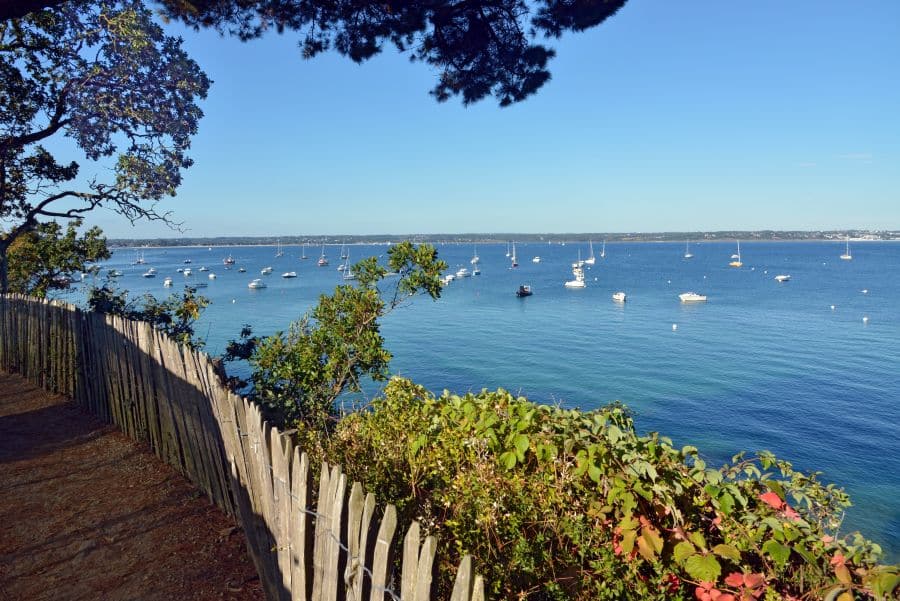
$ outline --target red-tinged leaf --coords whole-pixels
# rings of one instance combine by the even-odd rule
[[[843,566],[845,563],[845,557],[840,553],[836,553],[830,561],[830,565]]]
[[[765,583],[765,577],[763,573],[756,574],[751,573],[743,575],[743,582],[746,587],[753,589],[757,588],[761,586]]]
[[[725,583],[732,587],[739,587],[743,585],[744,581],[744,574],[737,572],[735,572],[728,575],[725,579]]]
[[[779,509],[783,506],[784,502],[778,495],[777,493],[771,491],[766,493],[759,495],[759,499],[774,509]]]
[[[736,599],[733,594],[727,593],[722,593],[715,597],[714,598],[715,601],[736,601]]]
[[[796,521],[800,519],[799,513],[789,506],[785,506],[783,511],[785,518],[786,518],[792,521]]]

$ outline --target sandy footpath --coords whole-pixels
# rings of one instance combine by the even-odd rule
[[[112,428],[83,413],[63,398],[34,387],[17,376],[0,373],[0,600],[59,600],[132,599],[263,600],[264,596],[240,529],[177,472],[157,459],[148,449],[131,441]]]

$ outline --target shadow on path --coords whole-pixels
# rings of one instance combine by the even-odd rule
[[[38,389],[17,376],[0,373],[0,599],[147,599],[250,600],[263,599],[262,590],[242,533],[227,516],[209,503],[188,481],[141,446],[81,411],[63,398]]]

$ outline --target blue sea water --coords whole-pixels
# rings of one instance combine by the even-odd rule
[[[463,392],[502,387],[539,402],[591,408],[619,399],[633,409],[639,431],[657,431],[674,439],[676,445],[694,444],[712,465],[723,463],[740,450],[769,449],[801,469],[823,471],[823,479],[844,486],[855,502],[844,522],[844,531],[858,529],[884,546],[889,561],[900,558],[900,420],[896,414],[900,391],[900,244],[884,242],[853,243],[853,261],[841,261],[844,244],[821,242],[749,242],[742,244],[743,269],[727,267],[734,243],[692,243],[693,260],[685,260],[683,243],[613,243],[586,273],[586,289],[564,289],[578,250],[586,258],[587,244],[517,244],[520,268],[510,270],[506,245],[479,245],[482,275],[451,282],[438,302],[418,297],[385,318],[382,332],[393,355],[392,370],[436,391]],[[201,292],[213,301],[196,330],[209,341],[207,351],[217,355],[246,322],[260,335],[282,330],[340,282],[338,247],[328,247],[331,266],[316,267],[319,248],[308,248],[309,260],[300,260],[300,247],[285,247],[285,256],[275,259],[273,247],[202,248],[142,249],[147,265],[134,267],[135,249],[119,249],[108,265],[124,272],[119,284],[134,294],[149,291],[160,297],[186,281],[210,283]],[[439,254],[452,268],[470,267],[471,245],[438,245]],[[387,246],[349,246],[353,259],[386,253]],[[684,305],[676,295],[687,290],[709,295],[708,303]],[[531,284],[535,295],[521,300],[513,295],[519,284]],[[250,291],[248,281],[264,276],[269,288]],[[621,290],[629,295],[626,304],[613,303],[611,293]],[[148,265],[160,270],[155,280],[139,277]],[[190,279],[174,272],[192,258]],[[231,253],[238,263],[227,271],[221,260]],[[214,281],[196,270],[204,264],[218,276]],[[168,275],[176,279],[174,288],[163,288],[162,279]],[[779,284],[773,279],[776,274],[791,274],[791,281]],[[275,268],[271,277],[258,274],[265,265]],[[284,271],[298,271],[297,279],[281,279]]]

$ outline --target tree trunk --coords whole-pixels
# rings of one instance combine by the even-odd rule
[[[8,260],[7,260],[9,244],[8,240],[0,241],[0,294],[6,294],[8,291]]]

